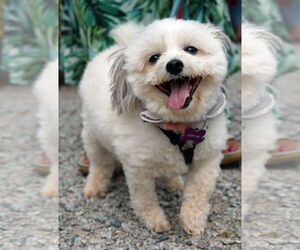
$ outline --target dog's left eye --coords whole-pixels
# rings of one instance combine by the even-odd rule
[[[149,59],[149,62],[152,64],[156,63],[158,60],[160,56],[159,54],[154,54],[156,55],[152,55]]]
[[[198,50],[198,49],[192,46],[187,46],[189,47],[185,47],[184,50],[189,53],[191,54],[195,54]]]

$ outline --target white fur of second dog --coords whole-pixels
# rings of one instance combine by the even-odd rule
[[[261,28],[250,24],[244,24],[242,29],[242,112],[244,116],[242,120],[242,210],[243,217],[245,217],[248,213],[251,198],[258,184],[260,179],[265,173],[265,164],[270,157],[268,150],[275,148],[275,143],[278,137],[275,118],[272,111],[272,107],[265,107],[265,112],[256,112],[261,114],[256,116],[253,113],[251,118],[247,118],[245,114],[255,107],[261,105],[265,95],[268,94],[267,88],[273,79],[277,71],[277,60],[275,54],[276,50],[280,47],[280,39]],[[257,108],[263,110],[264,107]]]
[[[208,128],[205,140],[196,147],[193,162],[189,166],[185,164],[183,156],[177,146],[172,145],[167,137],[153,124],[143,122],[140,118],[140,112],[145,109],[169,122],[191,122],[198,127],[202,127],[202,118],[214,105],[219,92],[221,84],[227,72],[227,63],[224,47],[227,41],[225,36],[215,27],[192,21],[169,19],[156,21],[148,26],[144,27],[133,24],[125,24],[111,33],[117,44],[98,54],[87,66],[80,85],[80,93],[83,103],[82,117],[83,121],[82,137],[85,149],[91,162],[90,171],[84,191],[86,197],[104,196],[107,191],[115,166],[115,158],[122,163],[129,189],[132,205],[135,212],[151,231],[159,232],[169,230],[169,224],[162,209],[159,205],[155,191],[155,178],[162,177],[165,183],[172,189],[184,190],[184,196],[180,214],[180,219],[185,230],[189,233],[197,235],[203,233],[210,209],[209,198],[215,187],[215,183],[220,169],[219,165],[222,158],[221,150],[226,148],[227,131],[224,113],[207,121]],[[202,80],[194,95],[193,100],[186,109],[173,110],[168,107],[168,97],[154,86],[172,78],[166,70],[166,65],[170,60],[175,58],[180,60],[185,64],[181,75],[192,77],[203,76]],[[194,46],[199,50],[193,55],[183,50],[187,46]],[[149,58],[155,54],[160,54],[159,60],[155,63],[149,63]],[[182,177],[186,172],[186,180],[184,184]]]
[[[39,123],[38,138],[40,142],[42,149],[45,153],[51,162],[51,166],[49,175],[47,177],[46,182],[42,190],[42,194],[49,197],[53,197],[58,195],[58,60],[55,60],[46,64],[42,72],[38,78],[34,86],[34,94],[38,102],[38,110],[37,115]]]

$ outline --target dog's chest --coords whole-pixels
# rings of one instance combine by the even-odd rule
[[[167,175],[182,174],[187,172],[190,165],[197,161],[205,158],[217,149],[221,149],[224,143],[222,138],[225,138],[226,134],[222,132],[224,123],[216,129],[209,123],[207,133],[203,141],[195,146],[193,158],[190,164],[186,164],[183,154],[178,146],[171,143],[169,138],[162,132],[160,128],[155,125],[136,120],[135,122],[132,120],[127,122],[118,123],[113,132],[113,148],[117,156],[123,164],[135,169],[147,170],[157,176],[162,175]],[[212,130],[214,135],[210,135]],[[224,134],[224,136],[219,135]]]
[[[192,155],[190,155],[190,151],[188,150],[187,156],[183,153],[178,145],[172,144],[166,136],[162,134],[162,139],[164,139],[164,143],[161,143],[159,147],[158,145],[155,147],[159,148],[160,153],[153,152],[153,156],[159,164],[150,165],[157,170],[159,174],[157,175],[164,175],[183,174],[188,173],[189,169],[195,162],[199,163],[214,151],[209,150],[209,144],[208,140],[204,139],[201,143],[193,146]],[[187,159],[190,160],[187,163]]]
[[[161,175],[182,174],[186,173],[188,171],[189,167],[194,161],[194,159],[200,159],[202,154],[203,150],[207,144],[204,135],[198,143],[191,141],[183,141],[178,142],[184,135],[173,134],[172,136],[168,135],[162,130],[157,128],[153,135],[152,140],[148,141],[148,146],[152,145],[151,146],[151,150],[149,150],[149,154],[151,151],[151,159],[149,163],[150,167],[155,169]]]

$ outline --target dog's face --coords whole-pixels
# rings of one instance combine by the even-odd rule
[[[113,98],[119,96],[119,100],[112,100],[119,103],[119,111],[128,112],[128,107],[134,107],[134,103],[139,102],[147,109],[151,112],[158,115],[166,120],[175,122],[196,120],[208,110],[218,93],[220,86],[227,72],[227,62],[224,49],[224,43],[228,43],[228,39],[218,30],[211,26],[192,21],[169,19],[156,21],[138,32],[121,54],[116,61],[115,69],[113,73],[114,81],[124,81],[114,86],[115,91],[120,91],[120,87],[122,93],[115,94]],[[118,74],[126,74],[122,77]]]
[[[272,79],[275,75],[277,70],[277,62],[275,54],[276,50],[280,49],[281,42],[279,38],[268,32],[259,27],[252,25],[248,24],[244,24],[242,28],[242,34],[243,32],[242,41],[242,86],[243,90],[247,95],[247,92],[261,92]]]

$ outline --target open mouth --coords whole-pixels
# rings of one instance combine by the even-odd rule
[[[172,109],[183,109],[188,107],[191,102],[193,98],[193,95],[200,83],[203,77],[199,76],[194,78],[184,77],[167,81],[159,85],[156,85],[157,88],[164,93],[169,97],[168,102],[168,106]]]

